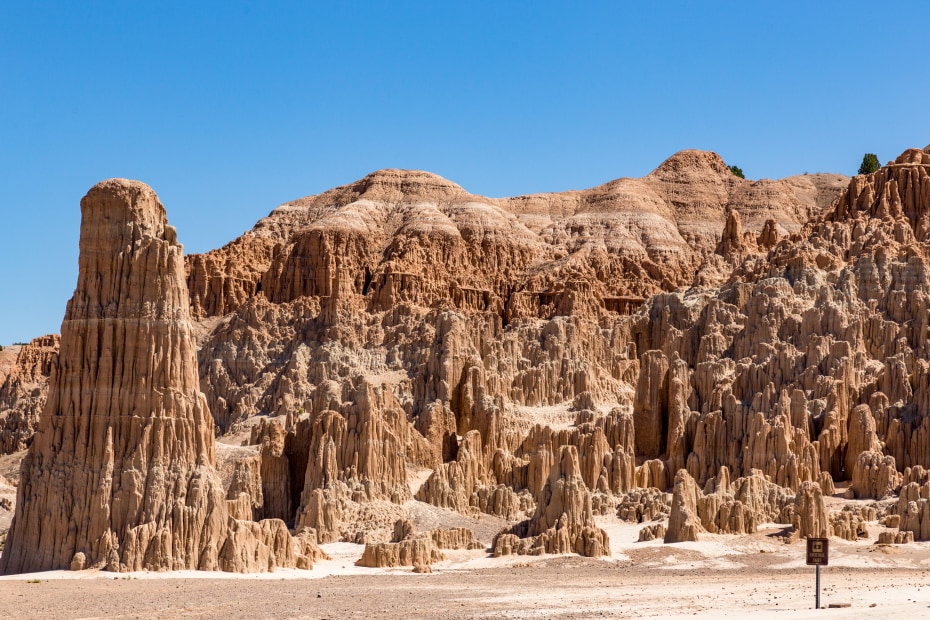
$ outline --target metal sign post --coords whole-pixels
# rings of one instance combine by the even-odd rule
[[[816,575],[816,588],[815,609],[820,609],[820,565],[815,565]]]
[[[823,565],[828,565],[829,538],[807,538],[807,548],[806,565],[815,565],[816,569],[816,600],[815,598],[816,609],[820,609],[820,567]]]

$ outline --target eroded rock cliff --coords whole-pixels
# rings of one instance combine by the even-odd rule
[[[916,539],[927,537],[927,482],[920,473],[930,466],[930,357],[927,344],[930,291],[930,150],[911,150],[874,174],[848,179],[817,174],[756,183],[735,178],[716,154],[679,152],[643,179],[621,179],[590,190],[502,199],[482,198],[429,173],[383,170],[352,184],[279,207],[247,234],[218,251],[186,259],[191,313],[204,320],[199,344],[199,385],[220,432],[246,432],[257,456],[223,497],[240,502],[236,516],[275,517],[318,541],[369,541],[374,564],[393,563],[403,539],[387,544],[394,521],[409,517],[411,500],[472,516],[483,513],[510,523],[494,541],[495,554],[557,552],[604,554],[610,548],[596,518],[659,519],[643,537],[691,541],[703,532],[750,533],[761,523],[795,524],[795,535],[863,536],[876,514],[860,508],[830,512],[830,496],[863,500],[899,497],[891,516]],[[433,548],[420,536],[412,559],[425,566]]]
[[[590,190],[489,200],[431,174],[386,169],[350,185],[279,207],[247,234],[219,251],[187,259],[195,316],[225,315],[201,344],[201,384],[221,431],[228,431],[258,412],[280,417],[290,447],[288,481],[280,506],[290,505],[289,523],[314,528],[321,542],[359,537],[355,524],[371,502],[404,503],[411,492],[421,501],[463,512],[480,511],[514,521],[534,517],[542,490],[563,446],[575,446],[581,479],[600,511],[612,511],[613,496],[638,487],[668,487],[677,470],[686,467],[696,422],[687,406],[694,398],[686,361],[653,351],[638,347],[632,332],[639,323],[628,318],[649,295],[693,282],[722,282],[742,257],[755,257],[823,210],[845,179],[827,174],[756,183],[735,178],[716,154],[688,150],[672,157],[644,179],[621,179]],[[414,471],[433,470],[423,484],[410,485]],[[716,254],[725,225],[733,239]],[[283,473],[262,465],[267,476],[284,481]],[[672,402],[676,415],[666,417],[665,406]]]
[[[114,179],[95,185],[81,201],[82,216],[78,283],[62,323],[61,350],[52,365],[52,383],[36,436],[23,463],[18,487],[16,512],[0,562],[2,574],[91,566],[115,571],[185,569],[260,571],[298,564],[297,548],[282,520],[244,521],[230,518],[224,490],[215,472],[214,424],[199,384],[182,249],[155,193],[143,183]]]

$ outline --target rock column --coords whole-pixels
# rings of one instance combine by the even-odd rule
[[[76,556],[80,565],[115,570],[165,570],[188,569],[251,571],[296,565],[295,547],[282,521],[270,520],[257,523],[232,519],[216,472],[213,421],[200,388],[184,268],[183,250],[154,191],[143,183],[114,179],[95,185],[83,199],[78,283],[62,324],[61,351],[52,373],[49,396],[37,434],[22,467],[16,513],[0,563],[0,574],[69,568]]]

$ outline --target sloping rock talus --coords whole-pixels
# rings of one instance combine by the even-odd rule
[[[81,201],[82,216],[78,283],[62,323],[61,350],[53,365],[50,391],[38,432],[23,463],[17,498],[17,509],[0,564],[0,571],[5,574],[87,566],[119,571],[184,569],[260,571],[298,564],[297,549],[282,520],[241,521],[230,518],[224,491],[214,470],[215,454],[212,419],[200,387],[184,270],[183,251],[155,193],[143,183],[114,179],[95,185]]]

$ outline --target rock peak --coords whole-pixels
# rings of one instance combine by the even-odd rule
[[[907,164],[930,165],[930,146],[923,149],[913,148],[905,150],[902,154],[898,156],[894,162],[896,164]]]
[[[649,176],[666,177],[675,177],[684,175],[692,176],[709,175],[707,176],[726,175],[733,176],[721,156],[715,152],[690,149],[677,152],[660,164]]]
[[[126,224],[133,223],[140,227],[142,233],[162,237],[167,223],[166,212],[157,195],[151,187],[140,181],[118,178],[111,178],[98,183],[91,188],[81,202],[83,217],[83,226],[98,227],[104,222],[109,222],[108,226],[115,232]]]
[[[355,191],[359,197],[372,200],[400,202],[419,199],[440,200],[456,198],[468,194],[462,187],[436,174],[427,171],[396,169],[382,169],[372,172],[359,180],[344,187]]]
[[[892,162],[870,174],[853,176],[847,188],[837,199],[831,212],[827,214],[827,220],[838,221],[859,217],[882,219],[887,218],[906,220],[918,241],[926,242],[930,237],[930,153],[927,149],[910,148],[906,150]]]

